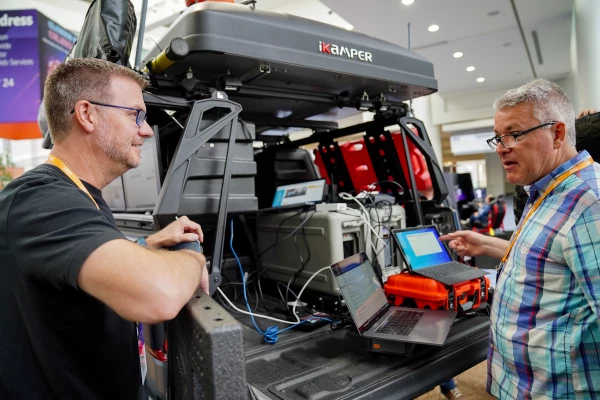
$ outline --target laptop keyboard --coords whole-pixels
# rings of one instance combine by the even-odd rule
[[[376,329],[376,333],[388,334],[406,336],[409,334],[425,312],[419,311],[415,311],[395,310],[386,321],[386,322]]]
[[[440,264],[435,266],[420,270],[418,270],[418,273],[434,279],[450,275],[457,273],[468,271],[472,269],[472,267],[462,264],[455,262],[448,263]]]

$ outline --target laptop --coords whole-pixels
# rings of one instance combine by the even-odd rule
[[[409,272],[427,277],[433,279],[446,285],[453,285],[473,279],[482,277],[488,274],[488,272],[454,261],[452,259],[444,243],[440,241],[437,229],[433,226],[424,226],[420,227],[394,230],[392,232],[401,254],[408,268]]]
[[[281,211],[313,206],[323,201],[325,185],[325,179],[320,179],[318,180],[310,181],[280,186],[277,187],[273,200],[271,208],[265,208],[258,210],[259,214],[271,211]]]
[[[389,304],[385,294],[370,262],[367,255],[363,252],[349,257],[330,266],[333,274],[340,288],[356,327],[363,337],[381,339],[388,341],[392,341],[434,345],[439,346],[443,345],[456,316],[456,312],[448,311],[396,307]]]

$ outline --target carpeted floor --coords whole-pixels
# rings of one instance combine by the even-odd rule
[[[457,386],[464,395],[463,400],[484,400],[495,399],[491,396],[485,390],[487,375],[487,361],[485,361],[455,377],[457,384]],[[439,400],[444,399],[440,391],[439,386],[433,390],[417,398],[416,400]]]

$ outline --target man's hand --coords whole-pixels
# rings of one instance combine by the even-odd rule
[[[481,234],[467,230],[461,230],[439,237],[443,241],[449,241],[449,246],[456,251],[459,256],[464,257],[464,256],[475,257],[485,255],[498,259],[502,259],[505,254],[508,250],[509,242],[506,240]]]
[[[463,257],[465,256],[474,257],[484,255],[486,254],[485,247],[488,237],[472,231],[465,230],[461,230],[440,237],[440,240],[445,241],[449,241],[449,247],[455,250],[459,256]]]
[[[577,115],[576,119],[578,119],[588,115],[597,113],[599,111],[595,109],[584,109]]]
[[[175,245],[184,242],[192,242],[196,240],[203,242],[203,233],[200,225],[192,221],[187,216],[182,216],[162,230],[150,236],[145,240],[150,249],[157,250],[161,248]]]

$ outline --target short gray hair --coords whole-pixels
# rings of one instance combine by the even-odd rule
[[[575,118],[575,114],[573,106],[563,89],[555,83],[545,79],[536,79],[518,88],[509,90],[501,97],[494,102],[494,109],[499,110],[516,106],[523,103],[529,103],[533,104],[534,110],[534,116],[542,123],[553,121],[563,122],[566,127],[566,142],[574,147],[576,143]]]
[[[111,80],[115,75],[131,79],[143,89],[147,87],[149,83],[140,74],[129,68],[99,59],[85,58],[76,58],[59,65],[48,77],[45,83],[44,96],[44,102],[48,125],[53,142],[59,143],[66,138],[71,128],[72,118],[70,114],[76,103],[81,100],[92,100],[108,104],[111,100],[110,85]]]

